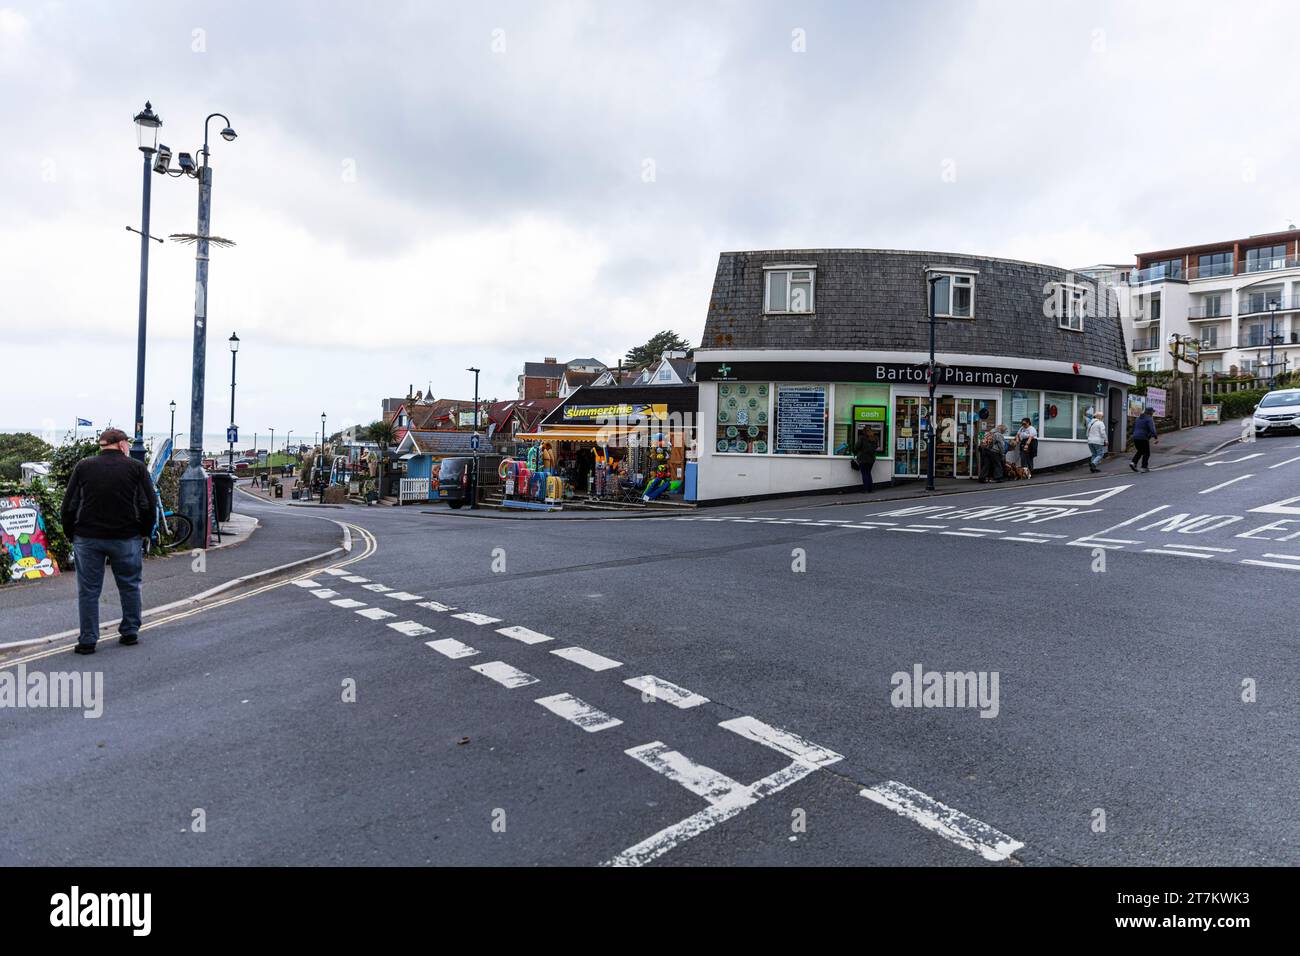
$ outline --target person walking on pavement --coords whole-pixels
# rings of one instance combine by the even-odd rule
[[[865,427],[860,430],[855,443],[854,456],[861,474],[863,490],[869,493],[875,489],[871,472],[877,457],[877,445],[876,432],[871,427]]]
[[[1146,407],[1136,421],[1134,426],[1133,439],[1136,450],[1129,466],[1136,473],[1139,469],[1139,459],[1141,462],[1141,472],[1149,472],[1150,448],[1152,442],[1158,443],[1159,439],[1154,422],[1153,409]]]
[[[1030,418],[1026,417],[1021,419],[1021,427],[1017,433],[1017,439],[1019,450],[1019,465],[1024,468],[1027,478],[1032,478],[1033,462],[1037,452],[1038,438],[1037,430],[1033,425]]]
[[[1098,409],[1094,414],[1094,420],[1088,425],[1087,440],[1091,454],[1089,465],[1091,472],[1096,473],[1100,471],[1098,466],[1104,457],[1108,437],[1107,430],[1104,420],[1104,413]]]
[[[121,429],[109,428],[99,436],[99,453],[75,464],[64,495],[61,514],[64,531],[73,544],[78,589],[79,639],[75,649],[80,654],[94,653],[99,634],[99,605],[106,561],[112,570],[121,601],[120,643],[127,646],[137,644],[142,612],[141,582],[144,548],[155,524],[155,500],[150,473],[143,463],[129,457],[129,438]]]

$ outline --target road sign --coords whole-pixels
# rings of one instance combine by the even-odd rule
[[[470,446],[472,451],[478,451],[480,446],[480,436],[477,434],[473,434],[470,439]]]
[[[238,428],[234,425],[230,425],[227,430],[226,437],[227,443],[236,443],[239,441],[238,436]]]

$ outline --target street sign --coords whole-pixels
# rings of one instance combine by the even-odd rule
[[[234,425],[230,425],[227,430],[226,437],[227,443],[236,443],[239,441],[238,436],[238,428]]]
[[[470,439],[470,446],[472,451],[478,451],[480,446],[480,436],[477,434],[473,434]]]

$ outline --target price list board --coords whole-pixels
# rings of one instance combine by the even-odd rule
[[[806,386],[778,386],[776,416],[777,431],[775,451],[779,454],[826,454],[827,406],[827,390],[825,386],[810,385]]]

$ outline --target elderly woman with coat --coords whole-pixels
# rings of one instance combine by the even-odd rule
[[[877,457],[877,441],[875,431],[869,427],[864,427],[859,432],[855,443],[854,458],[862,478],[863,490],[871,493],[874,489],[871,473]]]

